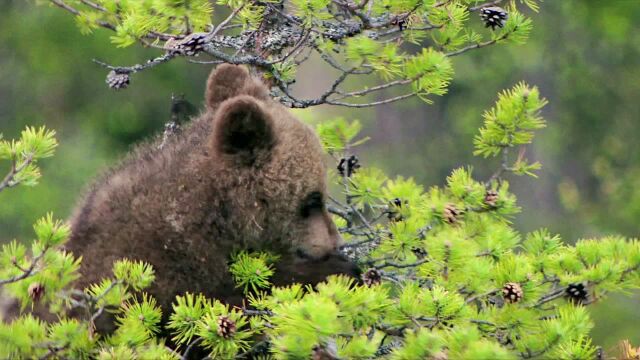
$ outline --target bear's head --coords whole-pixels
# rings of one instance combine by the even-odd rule
[[[213,153],[213,160],[221,164],[226,178],[237,179],[228,191],[239,191],[234,196],[236,214],[241,213],[246,227],[252,229],[243,231],[247,247],[278,250],[282,258],[279,263],[280,273],[288,276],[282,282],[296,281],[307,282],[318,281],[330,273],[353,273],[358,270],[337,251],[341,243],[341,238],[327,210],[326,204],[327,198],[326,171],[323,152],[319,139],[311,128],[297,119],[281,104],[271,99],[265,85],[258,79],[251,76],[246,68],[232,65],[220,65],[210,76],[207,86],[206,101],[212,127],[208,145]],[[308,267],[309,263],[324,264],[320,266]]]

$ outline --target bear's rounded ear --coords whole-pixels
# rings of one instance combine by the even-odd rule
[[[221,103],[226,100],[242,94],[250,95],[260,99],[264,99],[268,96],[268,92],[265,86],[256,79],[252,78],[247,68],[243,66],[227,64],[220,64],[210,74],[207,84],[205,95],[206,104],[208,109],[212,111],[216,110]]]
[[[225,101],[221,104],[214,119],[212,139],[211,141],[214,151],[227,155],[242,165],[249,166],[266,162],[269,158],[271,150],[276,142],[273,120],[256,98],[246,95],[240,95]]]
[[[207,82],[207,86],[205,96],[207,107],[210,109],[214,109],[224,101],[240,94],[245,85],[250,79],[250,75],[248,71],[245,67],[228,64],[221,64],[211,71]]]

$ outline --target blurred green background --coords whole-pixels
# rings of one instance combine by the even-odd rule
[[[433,106],[415,100],[361,111],[324,107],[303,111],[300,115],[318,118],[340,115],[361,120],[372,139],[358,154],[364,164],[381,167],[390,175],[412,176],[427,187],[442,184],[452,168],[471,163],[479,179],[487,177],[498,165],[472,156],[472,139],[482,121],[480,114],[494,103],[497,92],[523,80],[538,86],[550,102],[543,112],[550,125],[540,133],[528,156],[543,163],[539,179],[513,178],[514,190],[524,211],[515,219],[516,227],[524,233],[544,226],[568,241],[614,233],[637,238],[640,232],[640,47],[640,0],[546,0],[534,18],[535,27],[527,46],[508,45],[483,49],[453,59],[457,74],[446,97],[436,98]],[[199,107],[209,66],[192,64],[181,59],[134,76],[130,88],[116,93],[104,84],[107,71],[91,62],[92,57],[116,64],[133,64],[157,55],[157,51],[139,48],[115,49],[109,42],[109,31],[102,30],[90,36],[80,35],[71,16],[58,9],[22,0],[0,0],[0,132],[7,138],[17,137],[25,125],[45,125],[57,131],[60,146],[55,157],[42,162],[44,177],[36,188],[17,188],[0,193],[0,243],[16,238],[27,241],[32,236],[31,223],[50,210],[59,218],[67,217],[90,179],[122,156],[132,144],[160,131],[170,115],[171,94],[182,94]],[[640,294],[614,297],[593,307],[595,342],[607,349],[625,337],[639,345]],[[297,92],[312,95],[322,80],[322,72],[300,70]],[[0,164],[0,175],[5,173],[7,164]]]

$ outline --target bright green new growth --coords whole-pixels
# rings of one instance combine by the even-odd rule
[[[140,261],[132,261],[124,259],[114,262],[113,272],[117,281],[126,284],[136,290],[141,290],[151,285],[155,278],[154,271],[150,265]]]
[[[242,287],[245,294],[251,289],[253,293],[259,290],[270,287],[269,278],[275,273],[271,265],[273,262],[277,261],[277,257],[265,253],[253,254],[249,254],[245,252],[241,252],[231,258],[233,262],[229,269],[238,287]]]
[[[176,298],[166,329],[179,348],[171,351],[158,336],[162,314],[153,298],[141,292],[155,280],[153,270],[148,264],[123,259],[114,264],[114,276],[81,291],[67,288],[77,276],[79,261],[58,249],[69,237],[69,227],[49,215],[35,223],[36,238],[30,252],[15,240],[0,251],[1,281],[7,291],[18,298],[24,308],[45,303],[62,318],[48,325],[26,314],[9,324],[0,324],[0,357],[33,357],[52,356],[107,359],[148,358],[177,359],[197,346],[204,348],[214,358],[230,359],[251,356],[281,359],[307,359],[314,355],[340,359],[492,358],[505,359],[546,357],[590,360],[598,350],[588,336],[594,325],[585,306],[604,298],[607,293],[640,287],[640,242],[616,237],[581,240],[571,247],[545,229],[523,235],[511,227],[509,219],[520,211],[503,175],[515,168],[507,164],[484,183],[475,179],[471,168],[456,168],[446,180],[446,185],[425,190],[409,178],[388,179],[383,172],[374,168],[358,169],[352,177],[333,175],[332,180],[343,186],[346,203],[335,202],[335,220],[348,243],[343,249],[366,269],[361,285],[344,277],[331,277],[315,288],[294,285],[262,291],[270,286],[272,256],[241,252],[234,257],[230,270],[238,286],[246,292],[248,308],[230,308],[217,300],[190,293]],[[480,156],[496,156],[513,146],[524,146],[533,140],[534,131],[545,125],[538,112],[545,103],[535,88],[520,84],[500,95],[495,107],[485,113],[485,123],[475,141]],[[346,157],[359,142],[360,123],[338,119],[320,124],[317,130],[327,151],[337,157]],[[118,329],[106,338],[93,333],[92,320],[106,310],[116,314]],[[80,319],[64,318],[64,308],[83,308],[88,316]],[[583,295],[567,291],[582,287]]]
[[[361,123],[357,120],[349,122],[343,118],[337,118],[329,122],[325,122],[318,124],[316,130],[322,142],[324,149],[330,154],[352,146],[356,146],[365,142],[369,139],[368,138],[364,138],[357,140],[354,138],[358,135],[362,128]]]
[[[57,248],[66,242],[70,234],[69,226],[57,220],[53,220],[52,215],[48,214],[47,216],[37,221],[34,227],[36,238],[33,242],[29,254],[24,244],[15,241],[2,245],[0,252],[0,285],[6,286],[7,291],[20,300],[23,310],[33,304],[34,298],[32,294],[34,287],[42,287],[42,292],[37,297],[48,302],[52,309],[59,309],[62,305],[62,299],[56,297],[56,293],[62,290],[78,277],[79,261],[71,255]]]
[[[524,148],[521,149],[517,159],[510,167],[508,163],[508,152],[510,148],[531,143],[534,131],[545,127],[546,123],[540,115],[541,108],[545,106],[547,101],[541,97],[536,87],[530,88],[523,83],[519,83],[511,90],[501,93],[495,107],[484,113],[484,125],[474,140],[475,149],[474,154],[486,157],[495,156],[502,152],[502,166],[500,171],[509,171],[519,175],[526,174],[536,177],[532,171],[540,169],[541,165],[537,162],[529,163],[524,158]]]
[[[8,160],[10,163],[10,169],[7,175],[0,182],[0,192],[6,188],[14,187],[20,184],[27,186],[35,186],[41,176],[37,163],[39,159],[46,158],[52,156],[58,144],[55,138],[55,131],[47,130],[44,126],[37,129],[32,127],[28,127],[22,131],[20,139],[8,141],[2,139],[2,134],[0,134],[0,160]]]

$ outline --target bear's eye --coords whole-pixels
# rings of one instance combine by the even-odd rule
[[[302,202],[300,210],[300,213],[303,218],[306,218],[316,211],[323,209],[324,205],[323,194],[318,191],[314,191],[307,195]]]

